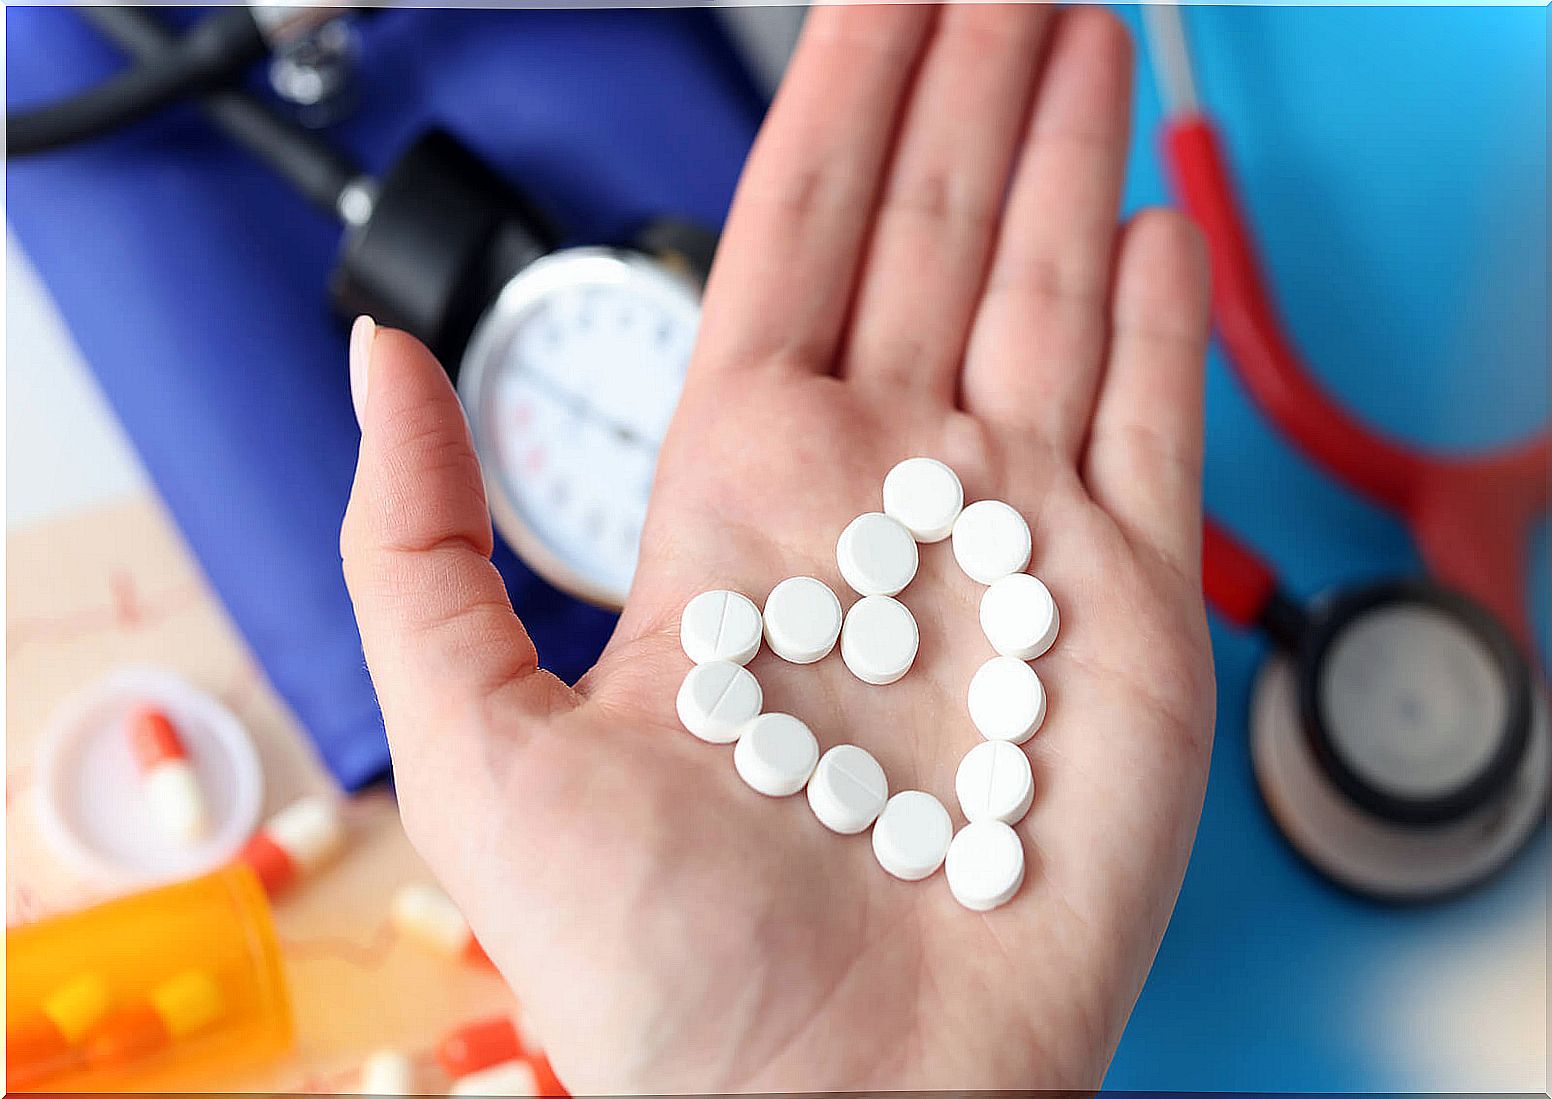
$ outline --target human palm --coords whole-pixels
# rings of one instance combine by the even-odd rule
[[[383,330],[359,353],[363,449],[341,549],[387,725],[406,828],[519,995],[563,1080],[576,1092],[1096,1086],[1145,975],[1179,886],[1201,801],[1212,722],[1212,680],[1198,576],[1201,364],[1207,323],[1202,262],[1192,232],[1171,214],[1150,211],[1116,231],[1130,69],[1124,34],[1104,13],[1011,7],[817,9],[743,178],[707,295],[701,339],[660,462],[635,585],[608,650],[574,690],[543,672],[488,560],[491,535],[476,462],[453,392],[428,354],[404,334]],[[801,798],[762,798],[737,779],[729,748],[706,745],[678,727],[673,697],[689,665],[678,644],[678,612],[697,591],[724,586],[761,600],[784,576],[816,575],[840,592],[834,541],[852,516],[878,507],[883,474],[908,455],[937,456],[960,473],[969,498],[1006,499],[1031,521],[1035,571],[1062,606],[1062,637],[1038,663],[1051,711],[1029,750],[1038,794],[1019,830],[1029,867],[1014,900],[985,915],[958,906],[941,876],[901,883],[877,866],[866,838],[825,831]],[[825,746],[855,742],[881,760],[893,790],[923,788],[950,805],[957,761],[979,739],[964,708],[969,676],[991,654],[976,617],[979,592],[942,545],[923,546],[919,574],[902,597],[921,625],[920,655],[906,678],[884,688],[860,683],[835,656],[800,668],[763,651],[752,664],[769,709],[797,714]]]

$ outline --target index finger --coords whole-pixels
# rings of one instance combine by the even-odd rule
[[[741,178],[708,285],[697,369],[721,369],[732,365],[776,361],[824,372],[831,366],[897,122],[925,40],[937,14],[931,7],[909,4],[815,8]]]

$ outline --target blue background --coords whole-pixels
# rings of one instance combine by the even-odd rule
[[[1547,421],[1546,11],[1542,10],[1379,9],[1199,7],[1185,12],[1200,97],[1218,123],[1287,327],[1318,377],[1364,420],[1415,442],[1457,450],[1526,437]],[[1106,1083],[1114,1088],[1369,1090],[1437,1088],[1408,1065],[1380,1058],[1377,1038],[1398,1024],[1374,1015],[1373,984],[1396,965],[1492,933],[1511,913],[1546,908],[1546,829],[1504,876],[1467,898],[1415,911],[1371,905],[1328,886],[1295,860],[1260,805],[1250,767],[1244,720],[1263,642],[1214,622],[1220,715],[1208,797],[1187,880],[1163,946]],[[1206,499],[1209,510],[1275,562],[1290,590],[1306,595],[1347,580],[1413,571],[1421,567],[1404,529],[1304,461],[1255,409],[1216,349],[1209,361]],[[1156,147],[1161,109],[1145,54],[1137,90],[1129,207],[1168,198]],[[1543,655],[1548,652],[1549,556],[1546,521],[1534,536],[1536,563],[1531,599]]]
[[[1186,12],[1202,98],[1218,120],[1286,321],[1319,377],[1364,419],[1421,444],[1467,449],[1523,437],[1547,420],[1546,13],[1542,10],[1198,8]],[[85,149],[8,166],[11,220],[215,584],[283,692],[349,782],[380,766],[376,717],[331,555],[353,454],[342,333],[320,305],[337,230],[182,111]],[[1177,912],[1107,1082],[1111,1087],[1197,1089],[1410,1089],[1435,1083],[1377,1054],[1370,987],[1383,967],[1488,933],[1510,913],[1545,906],[1546,835],[1495,883],[1462,900],[1414,912],[1370,905],[1327,887],[1292,856],[1262,811],[1250,773],[1243,717],[1263,643],[1215,624],[1220,722],[1202,831]],[[760,110],[699,13],[396,13],[365,31],[363,108],[336,136],[377,167],[430,117],[446,121],[534,191],[582,239],[609,238],[654,211],[720,219]],[[1311,467],[1268,427],[1215,352],[1210,364],[1207,498],[1211,510],[1274,560],[1295,592],[1419,567],[1404,530]],[[117,58],[67,11],[8,9],[9,97],[14,104],[52,97],[113,69]],[[507,556],[501,563],[548,662],[566,675],[582,670],[610,620],[556,596]],[[1144,55],[1139,71],[1129,208],[1167,198],[1156,153],[1159,107]],[[1550,546],[1542,523],[1531,600],[1546,653]]]

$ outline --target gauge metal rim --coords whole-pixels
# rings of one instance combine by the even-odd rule
[[[1544,692],[1533,691],[1530,739],[1519,766],[1499,798],[1457,820],[1443,824],[1405,824],[1373,816],[1345,796],[1316,758],[1300,717],[1298,678],[1291,659],[1275,653],[1263,663],[1253,688],[1250,727],[1251,762],[1260,793],[1268,811],[1293,849],[1322,875],[1350,891],[1370,899],[1398,903],[1421,903],[1460,894],[1496,874],[1531,840],[1545,815],[1552,776],[1552,736]]]
[[[462,361],[457,386],[481,466],[487,501],[497,531],[532,570],[565,592],[606,609],[620,610],[628,594],[586,578],[550,548],[522,517],[510,499],[495,460],[487,461],[490,446],[480,416],[496,353],[507,346],[515,328],[535,303],[561,288],[583,282],[608,283],[648,280],[670,293],[683,296],[698,312],[700,298],[693,280],[640,253],[613,248],[588,246],[564,249],[542,257],[513,276],[477,323]]]

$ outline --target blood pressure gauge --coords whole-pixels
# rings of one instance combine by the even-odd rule
[[[457,379],[484,472],[492,515],[500,532],[534,569],[557,585],[585,599],[608,606],[622,605],[631,583],[659,446],[675,407],[699,323],[699,290],[686,275],[640,253],[598,248],[576,248],[553,253],[532,263],[512,278],[474,330]]]
[[[1545,707],[1525,658],[1495,619],[1459,594],[1426,581],[1398,581],[1341,591],[1304,609],[1296,630],[1283,633],[1283,652],[1266,662],[1257,684],[1252,711],[1252,753],[1257,778],[1270,811],[1295,847],[1327,875],[1360,893],[1392,900],[1421,900],[1461,891],[1497,870],[1533,833],[1544,811],[1552,769],[1552,744]]]
[[[621,606],[631,584],[659,446],[678,399],[698,327],[700,287],[716,238],[687,222],[658,218],[624,247],[557,247],[558,235],[525,197],[448,133],[433,130],[414,143],[378,184],[367,215],[346,234],[333,292],[339,309],[346,317],[362,311],[424,339],[451,374],[467,411],[496,528],[534,570],[564,591],[604,606]]]

